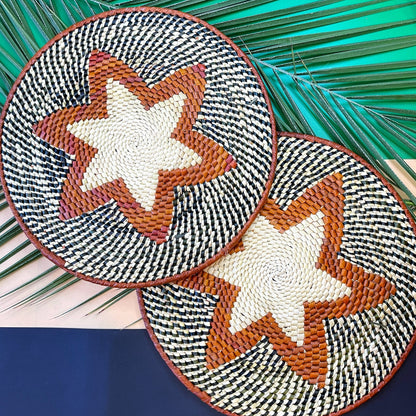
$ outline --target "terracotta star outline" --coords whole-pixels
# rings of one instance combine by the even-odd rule
[[[62,188],[60,204],[60,219],[64,221],[94,210],[113,199],[127,219],[139,232],[160,244],[166,241],[172,219],[175,187],[201,184],[214,179],[237,166],[234,158],[219,144],[192,129],[198,115],[205,93],[205,67],[201,64],[181,69],[151,87],[129,66],[106,52],[96,50],[91,53],[89,60],[89,84],[90,104],[61,109],[44,118],[33,127],[35,134],[53,146],[73,155],[74,159]]]
[[[233,257],[240,261],[241,257],[236,257],[240,252],[251,249],[245,246],[245,238],[227,257],[220,259],[223,263],[178,283],[182,286],[218,296],[218,300],[211,323],[206,352],[207,368],[213,369],[234,359],[254,347],[262,337],[267,337],[275,350],[297,375],[320,388],[324,387],[328,370],[328,351],[323,320],[349,316],[377,306],[396,293],[395,286],[380,275],[367,272],[361,267],[338,257],[342,243],[344,216],[344,201],[342,176],[338,173],[327,177],[291,203],[287,210],[281,210],[274,200],[269,199],[261,213],[262,219],[257,225],[253,222],[258,238],[262,236],[270,225],[283,234],[293,231],[297,235],[297,226],[305,224],[306,233],[314,233],[307,221],[314,216],[322,219],[322,240],[314,264],[316,271],[315,275],[326,274],[330,279],[322,278],[322,282],[330,283],[332,278],[334,287],[322,287],[323,292],[319,294],[308,279],[308,272],[302,279],[307,283],[305,287],[313,292],[312,298],[320,295],[323,299],[304,301],[300,335],[294,332],[289,320],[280,317],[276,320],[276,313],[266,312],[242,328],[235,323],[239,298],[244,291],[251,290],[254,299],[252,304],[256,307],[256,292],[260,283],[252,279],[256,271],[249,269],[242,284],[250,287],[244,287],[228,282],[239,280],[230,275],[237,267]],[[269,259],[273,265],[273,249],[261,253],[261,258]],[[296,299],[296,275],[292,289],[287,292],[287,296]],[[258,311],[245,307],[246,318],[250,320]],[[278,298],[274,308],[284,307],[284,303]],[[230,278],[226,280],[217,276],[228,273]],[[308,257],[308,253],[300,253],[300,257]],[[277,300],[262,299],[263,302],[272,302]],[[304,238],[305,234],[299,233],[298,238]],[[284,256],[284,251],[275,255]],[[264,310],[264,304],[257,307]],[[216,272],[216,276],[206,271]],[[296,270],[292,273],[303,273]],[[259,264],[259,256],[255,262]]]

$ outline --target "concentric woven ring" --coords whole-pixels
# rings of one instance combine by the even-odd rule
[[[79,277],[102,284],[123,287],[138,287],[157,284],[188,276],[207,266],[232,248],[252,222],[264,203],[272,183],[276,159],[276,135],[271,107],[261,80],[246,56],[227,38],[213,27],[195,17],[171,10],[141,7],[111,11],[91,18],[73,26],[56,37],[37,53],[18,78],[9,96],[1,118],[1,176],[7,199],[25,232],[38,248],[55,263]]]
[[[393,188],[368,164],[348,150],[319,138],[281,132],[275,180],[265,207],[234,250],[195,276],[171,284],[138,290],[139,302],[149,334],[163,358],[181,381],[204,401],[225,414],[242,416],[277,415],[306,416],[339,415],[357,406],[375,394],[392,377],[408,354],[416,339],[416,224]]]

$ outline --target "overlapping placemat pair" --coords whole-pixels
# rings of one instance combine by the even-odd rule
[[[77,276],[101,284],[122,287],[137,287],[140,306],[149,332],[160,354],[180,380],[204,401],[227,415],[322,415],[343,413],[368,399],[388,381],[401,364],[415,340],[416,314],[416,225],[395,191],[371,166],[349,151],[326,140],[294,133],[276,133],[271,106],[261,80],[248,58],[226,37],[202,20],[176,11],[151,8],[135,8],[104,13],[73,26],[44,46],[27,65],[10,93],[2,115],[1,136],[2,183],[10,206],[30,240],[52,261]]]

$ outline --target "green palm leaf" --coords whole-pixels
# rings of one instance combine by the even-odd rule
[[[405,160],[416,157],[416,84],[415,80],[416,58],[416,5],[416,1],[370,0],[363,2],[356,0],[332,0],[298,1],[289,5],[269,0],[222,0],[208,4],[201,0],[161,1],[99,0],[38,0],[32,1],[0,0],[0,106],[4,104],[8,93],[14,81],[33,54],[51,38],[71,24],[94,14],[114,8],[143,5],[174,8],[191,13],[215,25],[243,49],[249,56],[261,75],[270,94],[278,129],[313,134],[341,143],[360,155],[375,167],[404,194],[408,208],[415,210],[416,198],[384,160],[394,159],[415,183],[416,175]],[[16,307],[44,300],[77,283],[77,279],[64,273],[14,305]],[[0,226],[0,245],[14,238],[21,232],[13,219]],[[0,273],[0,279],[6,278],[15,270],[37,259],[41,254],[36,250],[28,254]],[[53,267],[2,295],[10,296],[45,278],[57,268]],[[92,312],[98,312],[110,307],[132,291],[111,289],[115,294]],[[30,244],[24,241],[1,259],[1,263],[22,252]],[[71,311],[111,291],[106,289],[74,306]],[[0,194],[0,210],[7,207],[3,194]]]

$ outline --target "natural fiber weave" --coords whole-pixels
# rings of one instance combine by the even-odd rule
[[[204,267],[227,251],[237,242],[264,202],[272,182],[276,153],[276,139],[270,106],[260,79],[246,57],[229,39],[204,22],[179,12],[152,8],[139,8],[114,11],[94,17],[72,27],[47,44],[27,66],[13,88],[4,110],[1,143],[3,184],[10,204],[29,237],[53,261],[80,277],[114,286],[141,286],[183,277]]]
[[[139,290],[139,300],[148,330],[161,355],[184,384],[211,406],[224,413],[249,416],[268,415],[319,416],[342,413],[362,403],[387,382],[403,361],[415,340],[416,316],[416,226],[394,190],[371,168],[357,156],[339,146],[313,137],[283,133],[279,140],[278,162],[274,184],[265,207],[234,250],[198,274],[175,283]]]

